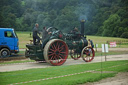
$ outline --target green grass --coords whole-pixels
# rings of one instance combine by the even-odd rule
[[[7,64],[11,64],[22,63],[31,62],[35,62],[35,60],[16,60],[12,61],[9,61],[1,62],[0,65]]]
[[[87,39],[89,39],[93,40],[94,44],[98,44],[98,45],[100,48],[102,43],[103,44],[107,42],[108,40],[112,40],[110,41],[115,40],[128,40],[128,39],[121,38],[111,37],[107,37],[95,36],[91,36],[87,35]],[[32,37],[30,37],[30,33],[31,33],[33,32],[28,32],[16,31],[17,34],[19,39],[19,47],[22,48],[26,48],[25,44],[26,46],[26,44],[31,42],[28,40],[32,40]],[[128,44],[126,45],[116,46],[122,48],[123,47],[124,48],[128,48]]]
[[[128,39],[123,38],[109,37],[95,36],[88,36],[87,34],[87,39],[89,39],[93,40],[95,46],[95,44],[98,44],[98,47],[101,48],[101,44],[106,44],[107,41],[111,41],[116,40],[116,41],[121,40],[121,41],[126,40],[128,40]],[[126,45],[117,45],[118,48],[128,48],[128,44]]]
[[[2,85],[16,83],[29,81],[42,79],[47,78],[55,77],[60,76],[71,74],[78,73],[91,70],[100,69],[101,69],[101,63],[94,63],[92,64],[83,64],[79,65],[59,66],[55,66],[47,68],[43,68],[33,69],[19,71],[7,72],[0,72],[0,84]],[[79,74],[74,75],[60,78],[58,78],[47,80],[35,82],[26,83],[21,85],[73,85],[82,84],[88,82],[92,82],[97,81],[103,78],[115,76],[114,75],[119,72],[124,72],[128,71],[128,64],[127,65],[123,65],[127,63],[128,63],[127,59],[123,61],[113,61],[103,62],[102,65],[104,71],[113,71],[116,73],[103,73],[101,78],[101,74],[99,73],[91,73],[91,72]],[[119,65],[121,66],[113,67],[111,66],[117,66],[115,65]],[[110,68],[111,67],[113,68]]]
[[[17,54],[25,55],[25,51],[19,51],[19,53]]]
[[[105,54],[108,55],[117,55],[124,54],[128,54],[128,52],[126,51],[117,51],[119,52],[113,51],[111,51]],[[95,56],[97,56],[106,55],[103,53],[99,52],[95,52]]]
[[[30,37],[30,32],[23,32],[19,31],[17,32],[16,32],[18,36],[19,40],[19,48],[26,48],[26,44],[31,42],[29,41],[32,40],[32,37]]]
[[[122,38],[112,37],[108,37],[96,36],[88,36],[87,34],[87,39],[89,39],[93,40],[95,44],[102,44],[106,43],[106,41],[121,40],[128,40],[128,39]]]

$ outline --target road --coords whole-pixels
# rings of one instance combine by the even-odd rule
[[[26,63],[12,64],[4,65],[0,65],[0,72],[15,71],[19,70],[23,70],[35,68],[44,68],[51,67],[51,65],[47,63],[41,63],[33,62],[35,63],[29,62],[31,63]],[[104,62],[105,61],[105,57],[103,56],[96,56],[93,61],[88,63],[83,61],[81,57],[79,60],[67,59],[67,61],[62,65],[66,65],[64,66],[69,65],[84,64],[94,63],[99,62]],[[111,55],[107,56],[107,61],[111,61],[122,60],[128,60],[128,54],[125,54],[121,55]]]
[[[109,48],[109,51],[128,51],[128,48]],[[102,48],[97,48],[97,51],[102,51]],[[20,49],[20,51],[25,51],[25,49]],[[96,48],[93,49],[96,50]]]
[[[113,77],[106,78],[96,82],[92,82],[88,83],[90,82],[83,84],[80,85],[128,85],[128,72],[121,72],[117,74],[115,75],[117,76]]]

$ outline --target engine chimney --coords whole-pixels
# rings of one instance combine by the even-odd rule
[[[85,20],[83,18],[80,23],[81,23],[81,36],[85,37],[84,36],[84,26]]]

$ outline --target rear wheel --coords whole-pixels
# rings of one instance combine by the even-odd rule
[[[78,53],[74,50],[71,50],[71,54],[70,55],[72,59],[77,60],[81,57],[80,53]]]
[[[10,51],[6,48],[4,48],[0,50],[0,57],[3,58],[11,56],[10,55]]]
[[[67,44],[63,41],[59,39],[52,39],[54,40],[50,40],[45,46],[44,51],[44,57],[46,61],[47,62],[51,64],[56,66],[61,65],[65,62],[68,56],[68,48]]]
[[[84,61],[86,62],[90,62],[94,59],[95,53],[93,49],[94,48],[89,47],[85,47],[85,49],[84,47],[81,53],[81,55]]]

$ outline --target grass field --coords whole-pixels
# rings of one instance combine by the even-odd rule
[[[108,71],[108,73],[102,73],[102,76],[101,74],[101,63],[85,64],[78,65],[62,66],[55,66],[47,68],[43,68],[33,69],[17,71],[9,72],[0,72],[0,84],[3,85],[11,84],[15,85],[15,83],[22,83],[19,85],[73,85],[82,84],[88,82],[93,82],[103,79],[101,78],[112,77],[117,73],[120,72],[128,72],[128,61],[126,60],[123,61],[113,61],[103,62],[102,65],[103,68],[102,69],[104,71]],[[95,70],[97,72],[87,72],[85,71]],[[110,72],[113,71],[112,73]],[[26,83],[23,83],[24,82]]]
[[[101,44],[103,44],[107,42],[109,39],[109,41],[116,40],[128,40],[128,39],[121,38],[109,37],[93,36],[88,36],[87,34],[87,39],[89,39],[93,40],[94,44],[100,44],[97,46],[101,47]],[[18,31],[15,33],[17,33],[19,40],[19,47],[22,48],[26,48],[25,44],[26,45],[28,42],[29,44],[31,39],[32,41],[32,37],[30,37],[30,33],[32,32],[24,32]],[[119,47],[127,48],[128,48],[128,44],[126,45],[122,45]],[[120,46],[116,46],[118,47]]]
[[[29,41],[32,40],[32,37],[30,37],[30,32],[18,32],[20,31],[16,32],[18,36],[19,40],[19,48],[26,48],[26,44],[31,42]]]
[[[112,37],[108,37],[94,36],[87,36],[87,39],[89,39],[93,40],[94,44],[98,44],[98,47],[101,48],[101,44],[106,44],[107,41],[111,41],[115,40],[116,41],[120,40],[123,41],[128,40],[128,39],[120,38]],[[128,43],[125,45],[117,45],[117,47],[122,48],[128,48]]]

